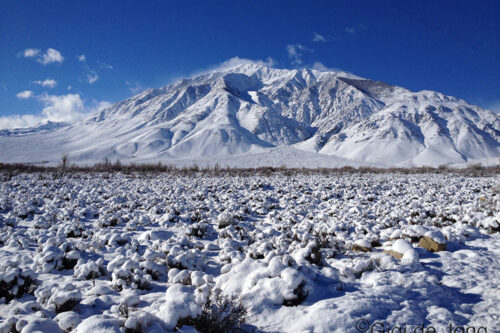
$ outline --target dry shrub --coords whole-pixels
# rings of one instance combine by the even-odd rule
[[[230,297],[222,295],[221,289],[214,289],[211,292],[206,302],[203,307],[201,315],[195,318],[184,318],[178,321],[178,328],[184,325],[192,326],[202,333],[218,333],[233,332],[239,330],[245,322],[245,318],[247,313],[240,300],[235,296]]]

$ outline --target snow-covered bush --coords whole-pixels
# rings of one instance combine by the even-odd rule
[[[174,284],[168,288],[165,295],[166,301],[159,309],[157,315],[163,322],[165,329],[172,330],[178,326],[179,319],[186,318],[195,318],[202,314],[202,306],[207,301],[205,297],[192,287],[179,284]]]
[[[201,314],[200,314],[194,318],[193,317],[181,318],[178,322],[177,326],[180,327],[184,325],[192,326],[202,333],[221,333],[232,332],[241,328],[245,322],[247,312],[246,310],[237,296],[224,296],[221,290],[216,289],[212,289],[204,305],[203,304]]]
[[[81,257],[80,253],[77,251],[72,250],[65,253],[62,260],[63,269],[73,269]]]
[[[129,313],[123,325],[125,329],[125,333],[133,333],[146,332],[150,329],[153,331],[164,331],[159,322],[158,318],[150,313],[141,311],[142,312]]]
[[[81,257],[78,251],[71,250],[71,247],[68,247],[67,244],[63,244],[59,247],[53,246],[48,243],[42,248],[42,252],[36,255],[34,259],[33,268],[38,272],[48,273],[55,269],[55,270],[72,269],[76,265],[78,261]]]
[[[287,267],[288,259],[278,256],[271,259],[268,265],[260,260],[255,260],[248,258],[244,261],[236,265],[232,265],[229,271],[219,276],[216,287],[224,291],[225,295],[240,295],[243,303],[246,307],[252,309],[257,308],[265,304],[282,305],[295,305],[299,304],[306,298],[309,293],[305,276],[295,268]]]
[[[63,263],[64,251],[55,246],[49,246],[44,246],[41,253],[37,254],[34,259],[33,269],[38,272],[48,273],[54,269],[58,269],[59,270],[63,268]]]
[[[174,268],[194,270],[199,270],[204,269],[206,262],[206,257],[196,249],[187,249],[184,247],[178,245],[174,245],[168,250],[167,259],[167,264],[170,268]]]
[[[81,225],[76,224],[72,224],[68,225],[64,225],[64,226],[61,231],[64,233],[67,238],[78,238],[82,237],[87,238],[88,236],[89,230],[87,230]]]
[[[95,279],[101,276],[106,275],[106,270],[104,265],[104,261],[101,257],[96,261],[90,261],[85,263],[83,260],[79,260],[76,265],[74,269],[74,275],[77,279],[82,280],[86,280]]]
[[[80,324],[81,320],[80,316],[76,312],[72,311],[66,311],[58,314],[54,319],[54,320],[64,332],[69,332],[73,330]]]
[[[140,266],[140,263],[134,260],[128,259],[122,256],[116,258],[108,264],[107,268],[110,273],[111,271],[112,282],[112,286],[115,290],[120,291],[128,286],[133,288],[142,289],[148,289],[152,280],[152,276],[148,274],[143,271]]]
[[[51,332],[57,333],[61,332],[61,331],[58,325],[54,320],[47,318],[42,318],[32,317],[28,319],[30,320],[22,319],[16,322],[15,331],[25,333]]]
[[[57,284],[43,288],[39,288],[35,291],[35,295],[38,303],[42,305],[48,310],[57,313],[59,313],[72,310],[75,306],[79,304],[82,299],[82,295],[80,291],[76,289],[75,285],[69,283],[64,285],[60,285],[56,283]]]
[[[80,323],[77,327],[75,331],[76,333],[99,332],[120,332],[120,329],[123,325],[123,320],[109,315],[102,315],[94,315],[87,318]]]
[[[42,215],[37,215],[33,220],[33,227],[37,229],[49,229],[51,226],[50,222],[46,220],[44,216]]]
[[[99,218],[98,223],[99,227],[104,228],[116,226],[121,223],[122,223],[122,219],[120,215],[113,215],[111,216],[104,216]]]
[[[218,228],[221,229],[225,228],[231,225],[235,220],[235,216],[232,214],[228,212],[224,212],[218,216],[217,221]]]
[[[7,302],[11,301],[12,299],[21,297],[26,293],[33,294],[36,287],[36,274],[30,269],[22,269],[18,267],[0,266],[0,299],[4,298],[3,299]]]
[[[203,222],[197,222],[187,227],[186,235],[189,236],[194,236],[200,238],[205,238],[206,235],[209,229],[209,225]]]

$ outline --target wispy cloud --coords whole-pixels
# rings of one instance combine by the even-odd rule
[[[104,69],[109,70],[113,69],[113,66],[104,62],[100,61],[97,61],[97,63],[101,69]]]
[[[236,56],[216,65],[210,66],[202,72],[223,71],[242,65],[253,64],[261,66],[271,67],[275,65],[275,61],[270,57],[264,60],[254,60],[245,58],[241,58]]]
[[[52,79],[47,79],[43,81],[37,80],[38,81],[33,81],[34,84],[40,85],[44,87],[50,88],[54,88],[57,84],[57,81],[56,81]]]
[[[89,108],[89,113],[92,113],[99,112],[112,106],[113,104],[107,101],[95,101],[94,99],[93,104],[94,105]]]
[[[39,49],[29,48],[24,50],[23,55],[24,57],[28,58],[37,57],[35,56],[39,55],[40,51]]]
[[[140,92],[145,90],[146,88],[142,86],[139,82],[135,82],[125,81],[125,83],[131,93],[136,94]]]
[[[298,44],[290,44],[286,46],[287,51],[289,57],[294,65],[301,65],[303,62],[302,58],[305,51],[313,51],[301,44],[296,43]]]
[[[346,32],[349,34],[354,36],[355,35],[361,31],[364,30],[366,30],[367,27],[365,25],[361,24],[354,26],[348,26],[344,28],[345,32]]]
[[[23,51],[20,55],[26,58],[32,58],[41,63],[45,65],[53,63],[61,63],[65,60],[61,53],[57,50],[49,47],[45,53],[41,53],[40,49],[28,48]]]
[[[322,35],[318,33],[314,32],[313,33],[313,37],[312,41],[315,42],[325,42],[328,40]]]
[[[91,70],[90,71],[86,77],[87,77],[87,81],[89,84],[93,84],[94,83],[98,80],[99,76],[98,75],[95,71]]]
[[[263,60],[259,60],[253,59],[243,58],[236,56],[217,64],[208,66],[204,68],[191,72],[181,76],[170,78],[168,82],[174,82],[182,78],[190,77],[194,77],[200,75],[213,72],[223,72],[231,69],[238,66],[252,64],[260,66],[270,67],[274,67],[276,65],[276,61],[273,58],[269,57]],[[131,89],[136,86],[127,81],[127,86],[129,86],[129,90],[134,93],[146,89],[140,86],[140,90],[136,89]]]
[[[314,62],[312,66],[310,67],[313,69],[324,72],[346,72],[338,68],[332,67],[328,67],[323,64],[324,63],[318,62]]]
[[[30,97],[36,98],[42,104],[42,109],[39,114],[15,115],[0,117],[0,129],[11,128],[20,128],[33,126],[46,121],[61,122],[73,122],[81,119],[91,113],[100,111],[105,108],[111,106],[111,103],[104,101],[92,101],[90,105],[86,105],[79,94],[73,94],[69,93],[64,95],[53,95],[45,94],[34,96],[32,93]]]
[[[22,91],[16,94],[16,97],[20,99],[28,99],[34,96],[33,91],[27,90],[23,91]]]
[[[357,32],[356,31],[354,28],[350,27],[346,27],[345,30],[346,32],[352,35],[353,35]]]
[[[311,68],[319,71],[323,72],[336,71],[333,68],[329,68],[322,63],[320,62],[315,62]]]
[[[358,77],[349,72],[339,68],[333,67],[328,67],[323,64],[324,63],[318,62],[314,62],[311,68],[322,72],[335,72],[338,74],[342,74],[342,76],[354,78],[356,78]]]
[[[99,78],[99,76],[98,71],[90,67],[87,62],[87,58],[85,54],[82,54],[77,56],[78,60],[83,63],[86,72],[85,77],[85,81],[90,84],[94,84]],[[112,66],[99,61],[97,61],[98,64],[100,68],[111,69],[112,69]]]

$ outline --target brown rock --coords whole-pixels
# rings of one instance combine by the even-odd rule
[[[352,247],[353,252],[354,251],[361,252],[370,252],[373,250],[370,248],[354,244]]]
[[[435,242],[432,238],[425,236],[424,236],[420,238],[419,242],[419,246],[420,246],[426,249],[430,252],[434,252],[445,251],[446,249],[446,244],[442,244]]]
[[[404,255],[400,253],[393,250],[384,250],[383,252],[392,256],[397,259],[401,259],[403,256]]]

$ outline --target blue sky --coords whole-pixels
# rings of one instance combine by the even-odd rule
[[[0,127],[26,126],[41,120],[72,120],[108,104],[122,100],[147,88],[164,86],[178,78],[211,68],[235,57],[271,62],[277,68],[297,68],[319,66],[342,69],[361,76],[402,86],[415,91],[426,89],[442,92],[500,112],[500,1],[171,1],[17,1],[5,0],[0,3]]]

